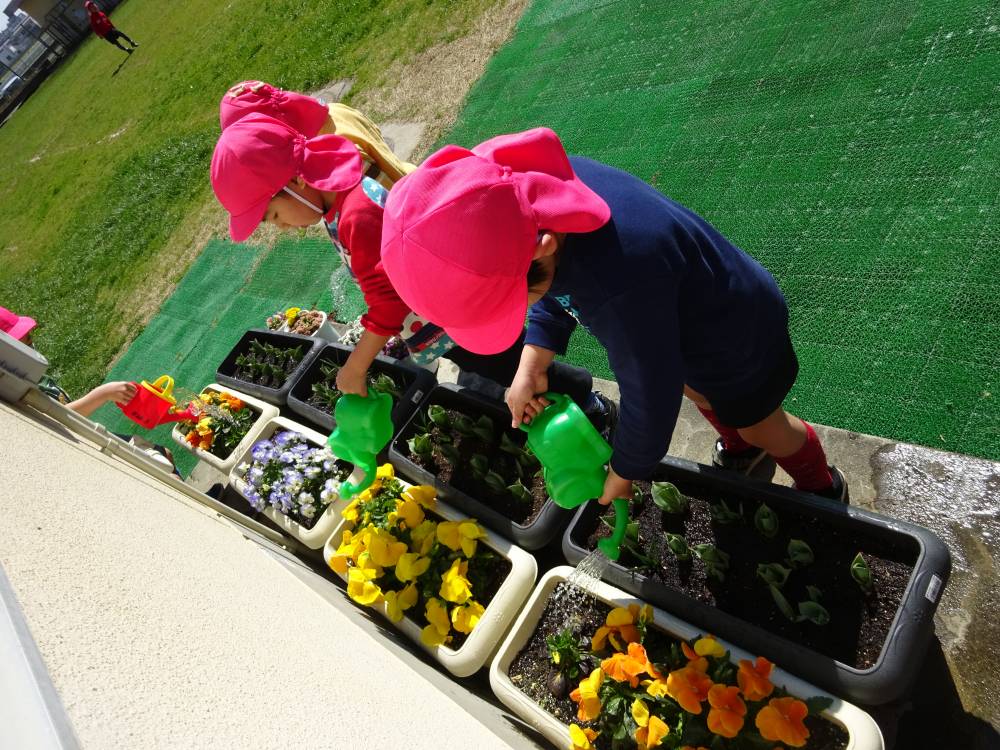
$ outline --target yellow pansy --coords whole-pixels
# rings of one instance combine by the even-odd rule
[[[582,721],[592,721],[600,715],[602,704],[598,694],[605,673],[599,668],[595,668],[589,676],[582,680],[577,688],[571,692],[569,697],[578,704],[578,718]]]
[[[358,519],[358,507],[361,500],[361,496],[356,496],[341,512],[341,514],[344,519],[352,523],[357,523]]]
[[[446,606],[437,598],[432,598],[427,601],[425,608],[425,615],[429,623],[423,630],[421,634],[421,641],[429,646],[436,646],[441,645],[449,640],[450,622]]]
[[[414,581],[427,570],[431,562],[430,558],[423,557],[415,553],[404,553],[400,557],[396,565],[395,570],[396,577],[401,581],[406,582]]]
[[[463,604],[472,597],[471,584],[467,578],[468,568],[468,562],[456,559],[448,570],[442,576],[442,581],[438,595],[444,600],[458,604]]]
[[[654,698],[661,698],[669,695],[667,688],[666,680],[656,679],[654,680],[647,680],[642,683],[646,688],[647,694]]]
[[[212,433],[212,417],[205,417],[199,420],[196,426],[196,430],[199,435],[206,435]]]
[[[717,657],[723,657],[726,652],[725,648],[711,635],[707,635],[697,640],[694,645],[694,650],[697,655],[704,657],[708,656]]]
[[[378,467],[376,471],[376,480],[387,479],[394,479],[394,469],[392,465],[387,463]]]
[[[368,607],[378,600],[382,593],[380,588],[371,581],[375,577],[374,571],[355,567],[350,569],[348,573],[348,585],[347,590],[351,599]]]
[[[411,551],[423,555],[428,555],[431,551],[436,540],[437,526],[435,522],[426,519],[411,531]]]
[[[341,542],[334,555],[330,558],[329,563],[330,567],[335,571],[342,574],[346,574],[349,560],[356,562],[361,553],[365,551],[365,536],[353,534],[351,530],[345,530]]]
[[[291,325],[295,320],[302,308],[296,307],[289,307],[285,312],[285,316],[287,324]]]
[[[437,538],[440,543],[455,551],[461,550],[466,557],[471,558],[475,553],[478,539],[485,538],[485,532],[474,520],[470,519],[465,521],[451,521],[439,523],[437,530]]]
[[[399,541],[389,532],[383,529],[378,529],[373,533],[368,545],[368,551],[376,565],[387,567],[395,566],[400,558],[407,550],[407,545]]]
[[[433,487],[425,485],[418,485],[407,488],[401,495],[406,500],[411,500],[428,509],[434,509],[436,502],[436,491]]]
[[[669,733],[669,727],[657,716],[650,714],[647,705],[640,699],[636,699],[631,708],[631,715],[638,726],[635,733],[636,744],[643,750],[656,747],[661,744],[663,737]]]
[[[424,520],[424,512],[420,504],[413,500],[406,499],[398,503],[396,513],[397,517],[402,519],[408,529],[414,529],[420,525]],[[390,523],[394,520],[390,516]]]
[[[399,622],[403,617],[403,613],[415,605],[418,598],[418,591],[416,585],[412,583],[400,591],[391,591],[384,593],[387,616],[394,622]]]
[[[483,606],[471,599],[466,605],[453,608],[451,616],[451,620],[455,630],[458,632],[467,634],[471,633],[481,618],[485,610]]]
[[[570,750],[593,750],[595,746],[591,743],[597,738],[598,734],[596,731],[590,728],[581,729],[577,724],[571,724],[569,728],[571,744]]]

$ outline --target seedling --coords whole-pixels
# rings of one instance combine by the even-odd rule
[[[779,528],[779,523],[777,515],[763,502],[754,514],[754,525],[758,532],[767,539],[772,539],[777,535]]]
[[[738,512],[731,509],[725,501],[720,501],[720,503],[711,505],[710,510],[711,516],[713,521],[722,525],[736,524],[743,522],[743,510],[742,503],[740,503]]]
[[[530,491],[520,482],[516,482],[506,488],[510,494],[520,501],[527,503],[532,502],[533,497]]]
[[[850,564],[850,573],[852,577],[866,595],[872,594],[874,587],[871,571],[866,561],[859,551]]]
[[[652,482],[651,493],[653,501],[657,506],[667,513],[676,514],[682,513],[688,508],[688,499],[680,492],[676,486],[668,482]]]
[[[681,562],[687,562],[691,560],[691,551],[687,543],[685,538],[681,535],[669,532],[665,532],[667,542],[667,546],[671,553]]]
[[[470,471],[476,479],[483,480],[490,471],[489,464],[489,459],[485,456],[481,454],[473,454],[469,460]]]
[[[441,405],[431,405],[428,409],[428,417],[433,424],[441,428],[446,430],[451,428],[451,420],[446,410]]]
[[[729,570],[730,558],[729,554],[719,549],[713,545],[708,543],[695,545],[693,549],[695,554],[700,558],[705,565],[708,576],[715,579],[720,582],[725,581],[725,573]]]
[[[432,457],[433,453],[433,444],[429,436],[425,434],[419,434],[407,441],[411,453],[424,459],[428,459]]]
[[[757,568],[757,575],[769,585],[773,587],[782,588],[785,584],[791,571],[790,569],[778,563],[760,563]]]
[[[658,566],[659,562],[655,557],[646,554],[638,548],[640,543],[639,532],[639,523],[632,522],[627,525],[625,535],[622,541],[621,549],[626,551],[641,564],[647,567],[654,568]],[[613,516],[609,522],[608,517],[601,516],[601,523],[610,529],[614,529]]]
[[[807,566],[813,563],[815,558],[812,549],[806,542],[796,539],[790,539],[787,549],[788,557],[786,561],[791,568],[799,568]]]
[[[507,487],[506,483],[503,477],[491,470],[486,473],[483,479],[488,488],[497,493],[502,493],[506,491]]]
[[[799,616],[796,620],[801,621],[808,620],[814,624],[822,626],[830,623],[830,615],[828,610],[817,602],[812,600],[798,603]]]
[[[567,628],[546,638],[546,644],[551,661],[557,667],[557,673],[549,683],[550,692],[557,698],[564,698],[567,691],[568,682],[577,680],[581,674],[580,665],[584,651],[584,641]]]

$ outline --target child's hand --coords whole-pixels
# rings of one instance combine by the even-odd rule
[[[545,393],[548,389],[548,379],[545,371],[535,372],[523,369],[519,369],[507,391],[505,399],[512,415],[512,427],[516,428],[522,423],[530,423],[550,402],[537,394]]]
[[[613,469],[609,467],[608,474],[605,483],[603,492],[598,502],[603,505],[607,505],[617,498],[624,498],[628,499],[632,497],[632,480],[622,478]]]
[[[100,397],[105,403],[113,401],[121,405],[123,405],[136,396],[136,387],[132,382],[114,381],[102,385],[95,389],[95,393],[99,393]]]
[[[350,366],[349,362],[340,368],[337,375],[336,382],[336,386],[342,393],[358,395],[363,397],[367,397],[367,387],[366,380],[367,370],[363,369],[359,371]]]

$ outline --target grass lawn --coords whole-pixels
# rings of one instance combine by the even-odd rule
[[[81,394],[103,380],[109,364],[158,307],[172,283],[181,277],[203,245],[192,238],[220,216],[208,182],[208,165],[218,131],[217,102],[228,86],[242,79],[258,78],[292,90],[312,91],[338,78],[354,78],[353,97],[383,83],[386,68],[431,46],[458,37],[496,0],[346,0],[334,3],[295,0],[207,2],[192,0],[153,3],[131,0],[113,12],[113,21],[142,47],[127,61],[118,49],[91,36],[0,130],[0,304],[44,322],[35,339],[70,394]]]

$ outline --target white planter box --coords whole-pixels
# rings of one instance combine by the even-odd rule
[[[195,454],[200,460],[208,464],[222,473],[228,475],[239,459],[258,438],[267,421],[278,416],[279,411],[277,407],[228,387],[213,383],[204,387],[201,392],[226,392],[238,398],[257,412],[258,416],[243,439],[234,449],[227,458],[221,459],[210,453],[197,448],[193,448],[185,441],[184,436],[175,425],[172,431],[172,437],[174,441],[184,448]]]
[[[537,575],[537,564],[533,556],[486,529],[486,538],[478,541],[511,562],[511,569],[475,627],[460,648],[454,649],[447,646],[429,647],[421,642],[421,627],[405,616],[401,621],[392,624],[431,655],[446,669],[457,677],[465,677],[473,674],[486,664],[495,652],[511,623],[530,593]],[[351,525],[344,521],[335,531],[324,547],[324,558],[328,563],[339,545],[344,531]],[[428,512],[450,521],[461,520],[469,517],[438,500],[435,509]],[[384,602],[371,607],[386,616]],[[413,486],[397,477],[404,487]],[[345,582],[348,576],[338,574]]]
[[[343,522],[340,512],[348,504],[348,500],[344,500],[339,497],[330,503],[311,528],[306,528],[293,519],[273,507],[268,506],[263,510],[264,515],[290,536],[294,537],[311,549],[318,549],[322,547],[337,526]],[[233,464],[230,474],[230,485],[246,499],[247,484],[242,477],[237,476],[236,468],[245,462],[250,464],[253,446],[259,441],[269,439],[278,431],[291,431],[303,435],[309,443],[321,448],[326,446],[326,436],[312,429],[281,416],[275,416],[266,423],[253,442],[249,444]],[[351,477],[351,481],[360,481],[362,470],[356,469]]]
[[[328,319],[328,314],[322,311],[318,311],[322,314],[322,321],[318,329],[310,336],[319,338],[334,343],[339,342],[340,337]],[[292,328],[287,323],[278,330],[281,332],[290,333]]]
[[[490,683],[495,694],[504,704],[558,747],[569,747],[569,727],[541,708],[513,684],[509,676],[510,665],[530,639],[555,587],[573,573],[574,567],[562,566],[549,571],[541,579],[501,647],[490,667]],[[770,681],[801,700],[820,695],[833,699],[832,705],[821,715],[842,727],[849,735],[847,750],[884,750],[884,742],[880,730],[871,716],[852,704],[845,702],[775,666]],[[683,640],[701,636],[704,632],[654,606],[654,622],[664,632]],[[632,603],[645,603],[602,581],[596,581],[584,588],[598,599],[612,606],[624,607]],[[734,660],[744,659],[753,660],[755,656],[721,639],[721,644],[730,651]]]

